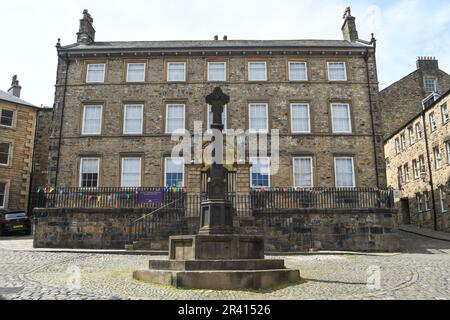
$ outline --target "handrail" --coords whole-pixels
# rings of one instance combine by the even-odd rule
[[[159,208],[143,216],[131,222],[132,224],[144,219],[162,209],[183,199],[185,198],[183,197],[180,198]]]

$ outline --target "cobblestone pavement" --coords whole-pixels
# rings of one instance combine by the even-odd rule
[[[7,249],[9,242],[16,250],[31,240],[19,240],[15,238],[0,238],[0,299],[141,299],[284,299],[441,299],[450,300],[450,242],[435,240],[407,233],[401,233],[403,253],[395,255],[309,255],[276,257],[285,259],[288,267],[300,269],[302,279],[298,284],[269,291],[225,291],[203,290],[181,290],[163,286],[141,283],[132,279],[131,272],[137,269],[147,269],[148,259],[164,259],[166,257],[70,253],[18,251]],[[367,286],[368,276],[377,274],[380,270],[380,288]],[[70,289],[70,284],[75,285],[73,274],[79,268],[80,272],[79,288]],[[369,284],[377,285],[376,281]]]

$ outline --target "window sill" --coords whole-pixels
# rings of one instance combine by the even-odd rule
[[[0,128],[8,129],[12,130],[16,130],[16,127],[12,126],[2,125],[0,125]]]

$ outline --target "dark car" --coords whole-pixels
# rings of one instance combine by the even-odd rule
[[[4,235],[16,233],[21,233],[27,235],[31,235],[31,221],[30,217],[28,217],[24,211],[8,211],[4,212],[0,212],[0,235]]]

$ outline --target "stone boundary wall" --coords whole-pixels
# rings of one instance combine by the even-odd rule
[[[398,227],[396,221],[397,209],[287,209],[267,213],[255,212],[255,217],[243,217],[236,220],[234,225],[244,234],[263,234],[265,238],[265,251],[270,252],[287,252],[317,250],[374,251],[397,251],[399,247]],[[128,242],[128,225],[131,218],[136,219],[142,216],[143,211],[139,209],[34,209],[35,219],[34,247],[39,248],[79,248],[102,249],[123,249]],[[165,225],[159,233],[155,243],[167,242],[169,234],[180,234],[180,230],[185,230],[189,234],[197,233],[199,226],[199,218],[190,217],[185,220],[176,222],[172,225]],[[162,250],[165,245],[158,244]]]
[[[399,250],[399,243],[398,226],[396,222],[397,209],[288,209],[265,213],[255,213],[255,226],[265,234],[265,251],[292,251],[329,250],[384,252],[395,251]],[[249,228],[253,231],[254,227]],[[243,227],[244,230],[249,227]]]

